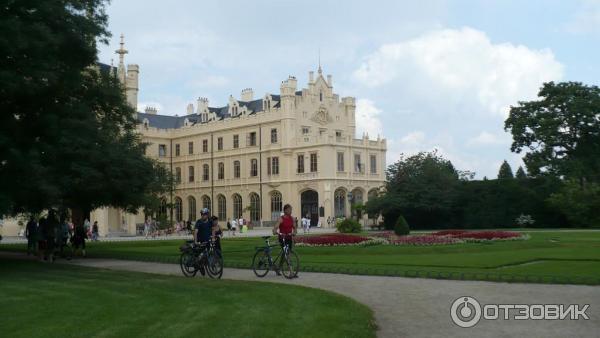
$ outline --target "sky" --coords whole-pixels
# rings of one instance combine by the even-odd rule
[[[456,1],[431,0],[411,1],[296,1],[163,1],[113,0],[107,9],[112,37],[109,44],[100,47],[100,62],[119,62],[116,54],[120,33],[125,35],[126,62],[140,65],[139,110],[149,105],[158,108],[161,115],[185,115],[187,104],[194,103],[198,97],[208,97],[211,106],[225,106],[230,95],[239,98],[242,88],[253,88],[256,98],[268,93],[279,94],[279,84],[290,75],[297,76],[299,88],[306,87],[309,71],[318,68],[319,56],[324,73],[333,75],[334,93],[357,98],[357,138],[366,132],[372,139],[380,135],[388,141],[387,163],[394,163],[402,156],[435,149],[459,169],[475,172],[477,178],[496,178],[501,162],[507,160],[516,172],[523,155],[510,152],[512,137],[503,128],[510,106],[522,101],[534,100],[542,84],[549,81],[577,81],[592,85],[600,85],[600,0]]]

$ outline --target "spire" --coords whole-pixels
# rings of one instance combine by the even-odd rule
[[[318,54],[318,74],[322,74],[321,62],[320,53],[320,49],[319,47]]]
[[[125,83],[126,73],[124,61],[124,55],[128,53],[128,52],[124,47],[124,36],[122,33],[120,36],[120,48],[114,52],[119,55],[119,63],[117,71],[118,77],[122,82],[123,83]]]

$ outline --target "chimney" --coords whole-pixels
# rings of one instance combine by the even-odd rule
[[[253,99],[253,92],[252,88],[247,88],[242,90],[241,95],[240,101],[246,101],[244,102],[252,101]]]
[[[151,106],[147,106],[145,109],[145,113],[148,114],[156,115],[157,114],[157,110],[156,108]]]
[[[197,113],[200,114],[205,110],[209,110],[208,109],[209,102],[207,98],[203,97],[199,97],[197,101]]]
[[[187,105],[187,107],[186,111],[187,115],[193,114],[194,110],[194,107],[192,103],[191,103]]]

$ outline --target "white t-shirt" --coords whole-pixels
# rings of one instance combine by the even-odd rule
[[[237,224],[236,220],[231,220],[231,225],[232,229],[233,229],[237,228]]]

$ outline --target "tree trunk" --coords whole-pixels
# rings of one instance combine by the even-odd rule
[[[81,208],[71,208],[72,220],[72,221],[75,226],[79,226],[79,225],[83,226],[86,212]]]

